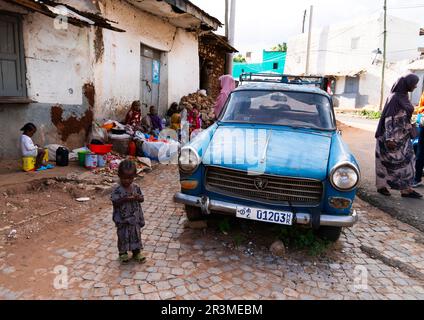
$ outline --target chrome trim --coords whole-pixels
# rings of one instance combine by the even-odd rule
[[[293,208],[300,207],[315,208],[319,207],[323,200],[325,192],[325,186],[324,182],[316,179],[306,178],[292,177],[279,175],[275,175],[263,173],[258,173],[257,177],[263,176],[278,178],[297,180],[303,180],[306,182],[320,183],[322,190],[321,196],[319,200],[316,204],[304,203],[292,203]],[[248,201],[254,201],[266,205],[283,205],[288,206],[291,204],[287,201],[277,201],[256,199],[256,200],[248,197],[235,194],[231,193],[226,193],[229,197],[241,199]],[[211,165],[206,165],[204,173],[203,181],[207,181],[206,177],[208,173],[209,168],[214,168],[250,174],[243,170],[233,169],[219,166]],[[211,186],[207,183],[205,183],[205,189],[210,192],[218,194],[225,195],[221,192],[215,187]]]
[[[244,173],[248,173],[254,177],[254,173],[257,173],[256,176],[266,175],[267,176],[280,178],[295,179],[299,179],[312,182],[318,182],[324,185],[324,182],[318,179],[299,177],[288,176],[272,174],[261,172],[252,171],[248,171],[237,169],[230,168],[222,166],[216,165],[208,165],[210,164],[204,166],[207,168],[210,167],[215,168],[229,170],[236,171]]]
[[[237,211],[237,205],[235,204],[221,201],[211,200],[205,201],[204,198],[206,197],[200,197],[192,196],[181,193],[175,193],[174,200],[178,203],[201,208],[203,212],[207,212],[216,211],[224,214],[231,215],[235,216]],[[359,218],[357,213],[354,209],[351,215],[347,216],[321,215],[320,218],[320,226],[341,227],[352,227],[358,222]],[[312,221],[312,216],[308,213],[296,213],[296,223],[303,225],[311,225]],[[203,207],[207,204],[207,208]]]
[[[361,174],[359,168],[352,163],[348,161],[344,161],[337,164],[331,169],[329,177],[330,184],[338,191],[343,192],[349,192],[353,190],[360,184],[361,178]],[[351,188],[347,189],[342,189],[336,186],[334,182],[333,181],[333,175],[336,170],[344,166],[352,168],[358,176],[358,180],[356,184]]]
[[[186,174],[190,174],[196,171],[199,167],[201,163],[201,159],[198,153],[193,147],[189,146],[185,146],[181,148],[180,153],[178,159],[178,166],[181,171]],[[180,159],[181,153],[182,153],[184,149],[190,150],[193,151],[196,156],[197,160],[197,165],[195,168],[195,169],[189,171],[185,170],[182,169],[180,165]]]

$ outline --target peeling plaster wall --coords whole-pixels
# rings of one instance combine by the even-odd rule
[[[21,134],[19,130],[26,122],[34,122],[39,129],[33,140],[40,145],[55,143],[63,144],[71,148],[80,146],[84,143],[89,126],[84,120],[89,119],[92,112],[90,105],[83,89],[86,84],[92,82],[92,70],[90,60],[89,29],[68,25],[67,31],[55,29],[53,19],[38,13],[30,13],[17,6],[0,1],[0,10],[22,14],[22,21],[24,53],[26,68],[26,76],[27,96],[37,103],[25,104],[0,104],[0,159],[7,158],[20,158],[19,138]],[[66,135],[61,134],[58,124],[74,119],[74,129]],[[61,120],[57,119],[56,123],[52,123],[52,111],[61,109]]]
[[[140,81],[140,47],[141,43],[161,51],[161,82],[159,104],[159,109],[162,115],[173,101],[179,101],[182,96],[199,89],[199,67],[198,40],[196,35],[177,28],[160,18],[140,10],[121,0],[100,0],[98,9],[102,15],[111,20],[119,22],[118,27],[124,29],[125,34],[97,28],[81,28],[71,25],[65,30],[54,29],[56,20],[38,13],[31,13],[19,7],[0,0],[0,10],[23,14],[23,37],[26,68],[26,79],[28,96],[37,103],[21,105],[0,104],[0,158],[20,158],[19,140],[20,136],[19,129],[27,122],[33,122],[40,128],[33,140],[40,145],[55,143],[63,144],[71,148],[79,147],[84,144],[89,127],[88,120],[95,119],[115,118],[119,120],[124,117],[132,101],[140,99],[141,86]],[[84,93],[84,88],[93,86],[93,97]],[[72,124],[72,130],[65,130],[64,126]]]
[[[198,37],[194,34],[185,32],[179,28],[176,34],[175,41],[172,51],[168,54],[169,82],[169,102],[179,102],[182,97],[190,93],[196,92],[199,88],[200,77],[199,64],[199,60]]]
[[[197,90],[199,85],[198,44],[196,36],[173,26],[162,19],[140,10],[124,1],[116,0],[103,0],[100,5],[102,15],[111,20],[120,22],[118,27],[124,29],[126,33],[118,33],[103,29],[104,52],[101,63],[97,63],[95,67],[96,106],[96,118],[103,119],[111,117],[123,118],[132,101],[140,99],[141,89],[141,64],[140,49],[141,43],[162,52],[161,59],[161,79],[159,105],[160,112],[164,113],[172,101],[178,101],[182,96]]]

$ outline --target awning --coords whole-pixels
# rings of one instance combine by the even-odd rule
[[[212,32],[208,32],[206,33],[201,35],[200,37],[200,41],[209,43],[213,44],[222,48],[228,53],[235,53],[239,52],[239,51],[230,45],[227,38],[224,36],[219,35]]]
[[[328,77],[332,77],[330,76],[337,77],[356,77],[361,75],[367,72],[366,70],[362,69],[358,70],[342,71],[340,71],[332,73],[328,73],[324,76]]]
[[[205,31],[212,30],[216,30],[223,25],[219,20],[204,11],[189,1],[187,0],[142,0],[144,1],[136,0],[125,0],[129,3],[142,10],[167,20],[167,22],[177,27],[185,29],[189,31],[201,30]]]
[[[111,23],[118,23],[105,18],[98,14],[81,11],[67,4],[62,3],[58,1],[46,0],[5,0],[7,2],[21,6],[31,11],[35,11],[53,18],[60,16],[65,16],[70,24],[82,27],[96,26],[107,29],[119,32],[124,32],[126,31],[112,26]]]

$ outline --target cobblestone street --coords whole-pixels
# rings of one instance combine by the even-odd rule
[[[331,246],[326,254],[318,258],[310,256],[303,252],[288,250],[284,258],[274,258],[269,251],[269,247],[276,239],[269,225],[240,222],[245,239],[238,247],[230,246],[234,241],[234,233],[223,234],[213,223],[207,230],[186,229],[183,206],[173,203],[173,194],[179,189],[177,168],[161,166],[145,177],[141,184],[146,200],[143,206],[146,218],[146,226],[143,230],[144,250],[149,262],[141,266],[133,262],[122,266],[117,260],[116,236],[114,226],[111,220],[111,209],[85,212],[79,225],[62,230],[49,230],[38,237],[2,247],[0,251],[0,299],[244,299],[424,299],[424,236],[420,232],[359,200],[355,205],[360,214],[360,221],[352,230],[346,230],[339,242]]]

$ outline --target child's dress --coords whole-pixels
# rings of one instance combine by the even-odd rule
[[[128,202],[122,204],[118,204],[118,201],[131,195],[119,184],[112,192],[111,196],[111,200],[113,204],[113,220],[117,228],[118,244],[118,249],[120,253],[125,253],[129,251],[142,250],[141,229],[145,224],[143,211],[140,203],[136,201]],[[137,185],[133,185],[133,190],[135,195],[143,195],[142,191]]]

